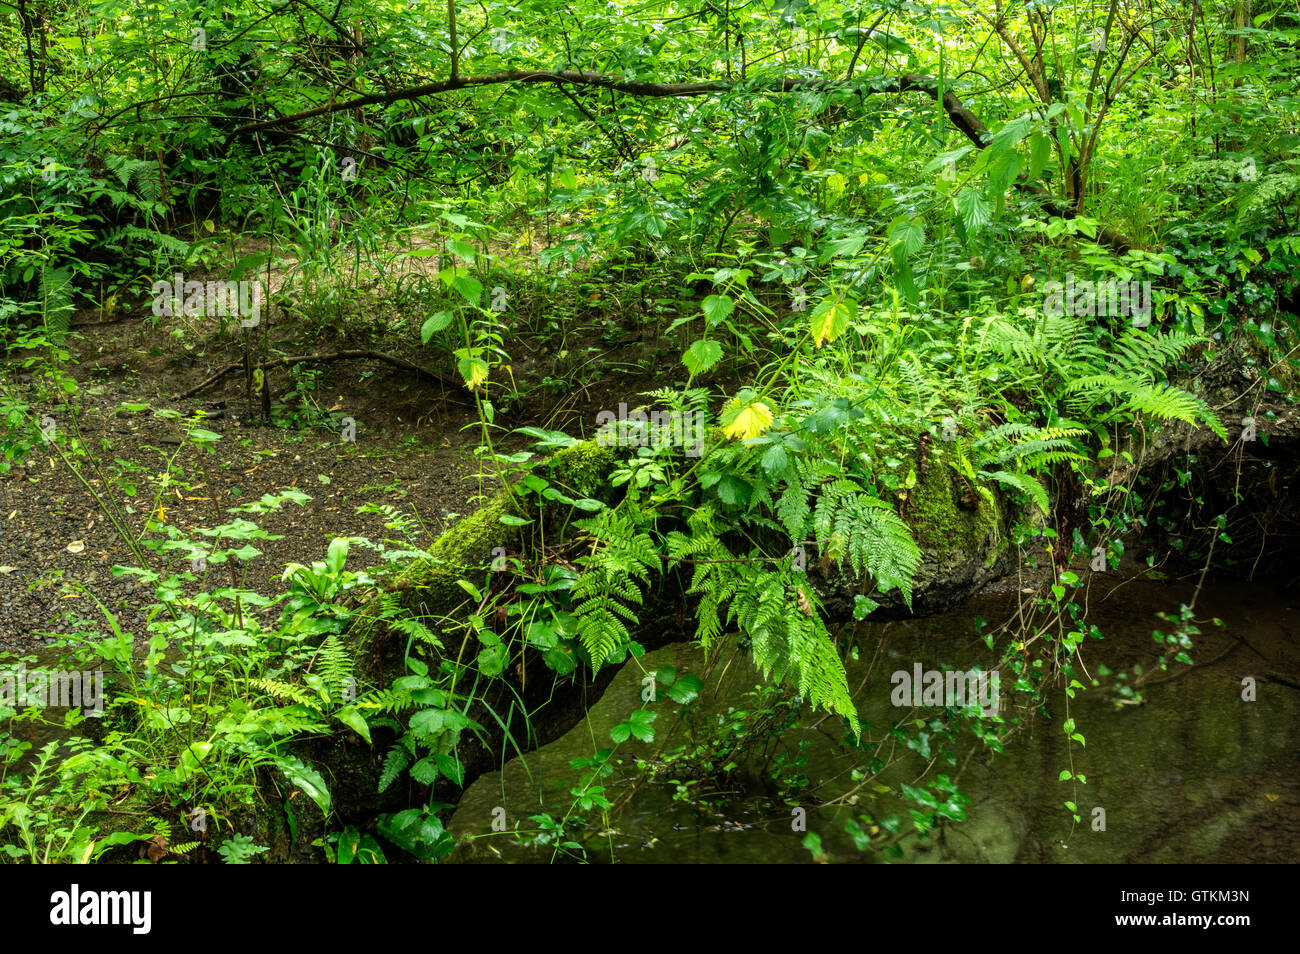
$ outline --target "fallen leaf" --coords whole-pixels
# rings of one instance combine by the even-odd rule
[[[84,541],[78,540],[70,543],[66,548],[67,552],[74,554],[79,554],[85,550],[85,546]]]
[[[7,566],[0,566],[0,573],[7,574],[13,572],[18,568],[14,567],[5,565]]]
[[[147,846],[147,856],[152,862],[157,862],[163,859],[168,853],[166,836],[158,835],[148,841]]]
[[[813,608],[806,594],[801,590],[798,591],[797,605],[800,611],[807,616],[813,616],[814,612]]]

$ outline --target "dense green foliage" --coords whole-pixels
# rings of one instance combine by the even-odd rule
[[[217,817],[225,861],[248,861],[260,848],[232,829],[272,777],[299,789],[330,820],[331,784],[300,746],[330,736],[384,742],[376,795],[412,785],[405,808],[381,814],[377,834],[416,858],[444,857],[454,846],[437,813],[465,777],[463,738],[500,732],[522,749],[533,710],[514,674],[535,657],[556,687],[640,656],[656,605],[681,599],[705,648],[738,639],[784,696],[756,704],[770,721],[805,702],[843,720],[845,746],[862,750],[861,786],[883,773],[882,738],[949,762],[963,732],[995,751],[1022,716],[986,718],[972,705],[882,727],[862,720],[842,662],[854,641],[824,604],[851,590],[855,617],[914,602],[917,574],[941,529],[925,495],[953,490],[1003,544],[1048,575],[1031,631],[987,637],[1025,714],[1079,688],[1076,650],[1094,631],[1072,594],[1095,547],[1113,564],[1151,506],[1132,474],[1110,484],[1145,427],[1177,426],[1236,437],[1196,388],[1198,371],[1226,353],[1258,368],[1263,395],[1284,395],[1294,374],[1300,244],[1300,159],[1295,72],[1300,16],[1283,0],[1204,2],[1199,20],[1178,3],[833,2],[405,4],[358,0],[329,4],[30,2],[0,6],[0,332],[10,369],[36,372],[32,387],[0,386],[0,469],[42,451],[73,471],[116,529],[156,602],[149,635],[123,633],[109,609],[85,626],[78,658],[111,667],[120,681],[102,733],[39,753],[0,732],[0,842],[14,858],[87,860],[132,839],[176,838],[176,817]],[[162,495],[186,478],[180,452],[219,453],[218,435],[188,420],[183,443],[152,477],[153,509],[129,514],[122,488],[139,480],[78,438],[70,318],[81,310],[160,324],[186,359],[226,349],[247,367],[246,394],[273,417],[269,362],[312,352],[326,336],[403,351],[475,406],[482,475],[503,485],[492,527],[511,554],[508,566],[442,557],[390,510],[391,540],[336,539],[321,563],[285,567],[283,591],[273,601],[212,569],[258,557],[256,514],[306,500],[298,490],[240,506],[227,524],[187,531],[166,522]],[[654,386],[623,401],[704,425],[698,446],[635,422],[601,432],[613,453],[581,480],[545,470],[546,454],[599,435],[590,417],[557,430],[539,408],[596,382],[603,349],[627,333],[670,344],[679,364],[641,368]],[[583,819],[610,808],[600,783],[628,739],[653,740],[657,714],[646,707],[583,765],[571,817],[537,816],[537,842],[578,852]],[[960,791],[941,773],[930,789],[902,786],[914,825],[864,816],[849,823],[858,848],[895,849],[902,836],[962,816]],[[269,284],[260,322],[164,297],[174,274]],[[406,674],[388,686],[365,684],[358,633],[397,633]],[[340,862],[383,859],[383,847],[352,818],[324,821],[319,846]],[[445,606],[412,602],[398,582],[411,564],[461,573]],[[674,759],[719,767],[759,731],[702,731]],[[140,823],[110,835],[104,809],[125,790]],[[542,342],[552,365],[516,377],[524,342]],[[697,690],[675,674],[660,680],[687,713]],[[1123,287],[1120,312],[1104,293],[1074,298],[1075,282]],[[380,551],[379,568],[346,570],[350,546]],[[42,407],[64,407],[57,439],[42,439]],[[538,453],[500,448],[517,423]],[[346,426],[325,410],[296,423]],[[1168,640],[1189,647],[1189,617]],[[300,390],[313,373],[295,357]]]

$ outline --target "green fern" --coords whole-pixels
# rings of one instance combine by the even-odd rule
[[[250,678],[249,684],[276,699],[302,705],[310,705],[318,699],[302,687],[278,681],[261,678]]]
[[[400,744],[391,748],[385,759],[378,784],[378,792],[383,793],[413,761],[412,755]]]
[[[329,634],[324,639],[319,650],[320,672],[332,700],[337,703],[343,700],[352,677],[353,661],[350,654],[335,634]]]
[[[124,189],[129,189],[134,184],[138,196],[150,202],[157,202],[161,197],[161,183],[156,162],[109,155],[104,162],[116,175]]]
[[[648,534],[641,532],[628,516],[612,511],[604,511],[596,517],[577,521],[577,526],[593,537],[594,551],[584,562],[584,571],[572,590],[579,640],[588,653],[594,670],[598,670],[610,654],[626,645],[632,639],[626,623],[637,623],[637,615],[626,603],[641,604],[642,594],[638,583],[648,583],[652,574],[662,570],[659,554]]]
[[[1050,508],[1049,496],[1041,481],[1030,475],[998,470],[992,472],[981,470],[978,475],[983,480],[996,482],[1021,493],[1028,497],[1043,513],[1047,513]]]
[[[68,331],[71,315],[73,311],[73,284],[70,270],[63,268],[53,268],[47,263],[43,263],[38,274],[38,303],[43,324],[47,333],[56,336],[61,336]]]

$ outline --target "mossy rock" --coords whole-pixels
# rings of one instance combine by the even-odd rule
[[[897,589],[884,594],[872,593],[870,583],[858,579],[838,568],[817,578],[826,611],[834,619],[851,619],[856,594],[870,595],[880,606],[872,618],[894,618],[913,615],[928,615],[949,610],[1010,569],[1013,552],[1008,535],[1009,508],[994,489],[986,488],[992,502],[977,487],[968,490],[951,468],[935,461],[911,492],[902,513],[923,555],[913,580],[911,608]]]
[[[491,586],[490,567],[495,554],[524,555],[531,525],[516,526],[500,523],[504,515],[535,521],[556,513],[556,528],[562,519],[575,519],[586,515],[562,503],[539,505],[537,495],[523,496],[504,488],[496,492],[483,506],[444,532],[429,549],[430,559],[415,560],[359,611],[343,640],[356,662],[354,671],[363,686],[387,686],[406,673],[407,636],[391,631],[382,620],[383,604],[394,600],[435,632],[441,621],[465,611],[470,598],[461,580],[483,591]],[[326,778],[340,817],[346,822],[360,822],[363,816],[408,807],[411,792],[403,781],[382,794],[376,790],[383,758],[393,739],[390,729],[377,729],[373,747],[346,735],[326,738],[295,748],[296,754],[317,767]],[[609,500],[608,476],[616,460],[613,450],[585,441],[560,450],[537,465],[533,472],[568,497]],[[489,767],[495,748],[483,747],[480,759],[479,741],[463,735],[459,754],[468,776]],[[489,690],[488,704],[507,710],[517,689],[503,683]],[[437,652],[421,642],[411,647],[433,669],[438,665]],[[492,725],[487,713],[470,713],[483,724]],[[607,675],[603,673],[587,687],[599,689]],[[556,705],[554,716],[564,715],[563,706]]]
[[[518,554],[523,547],[525,527],[502,524],[501,518],[508,515],[531,521],[539,515],[535,497],[523,496],[503,488],[495,493],[483,506],[444,532],[429,549],[431,559],[415,561],[389,585],[388,592],[399,594],[401,607],[431,623],[451,615],[468,597],[458,581],[465,579],[480,588],[496,554]],[[536,466],[535,473],[569,496],[608,500],[608,475],[616,460],[612,450],[592,442],[580,442],[560,450]],[[354,648],[363,653],[369,640],[379,634],[380,627],[368,624],[381,611],[377,599],[359,615],[358,623],[352,628]]]

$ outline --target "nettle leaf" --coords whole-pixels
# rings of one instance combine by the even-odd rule
[[[981,192],[974,189],[968,189],[961,192],[954,200],[954,206],[967,233],[973,234],[979,231],[992,221],[992,204]]]
[[[691,345],[682,358],[683,363],[692,376],[705,372],[718,363],[723,355],[722,346],[717,342],[707,339],[699,339]]]
[[[436,780],[439,774],[439,770],[433,757],[427,757],[417,762],[410,767],[410,775],[418,783],[424,785],[432,785]]]
[[[1027,172],[1027,179],[1032,182],[1038,178],[1046,167],[1051,157],[1051,143],[1047,135],[1040,130],[1036,130],[1031,138],[1030,145],[1030,160]]]
[[[441,733],[444,727],[446,714],[445,710],[432,708],[422,710],[411,717],[409,725],[410,730],[417,738],[428,739]]]
[[[457,276],[453,281],[453,286],[469,303],[477,305],[481,297],[483,288],[481,283],[476,279],[470,276]]]
[[[765,403],[756,399],[754,392],[746,389],[732,399],[724,409],[721,416],[721,421],[726,437],[748,440],[758,437],[772,424],[774,417],[772,409]]]
[[[748,503],[752,490],[751,485],[745,481],[728,474],[721,477],[716,485],[716,489],[720,499],[726,504],[733,506],[742,506]]]
[[[918,217],[909,221],[903,215],[894,219],[889,228],[888,233],[889,240],[902,249],[903,253],[910,256],[920,250],[924,244],[925,238],[925,230],[922,222]]]
[[[464,785],[464,766],[455,756],[444,754],[434,754],[433,758],[440,772],[460,787]]]
[[[473,264],[476,257],[476,248],[471,244],[462,240],[452,240],[447,243],[447,249],[454,254],[462,259],[468,264]]]
[[[487,380],[489,371],[488,363],[479,358],[463,358],[458,363],[458,369],[468,387],[474,389]]]
[[[452,322],[453,314],[449,311],[439,311],[425,321],[421,328],[421,336],[422,342],[427,344],[432,335],[446,328]]]
[[[819,348],[841,336],[847,328],[850,322],[856,318],[857,310],[857,303],[846,296],[835,299],[824,299],[813,312],[810,320],[815,346]]]
[[[701,302],[701,308],[706,318],[709,328],[713,327],[731,315],[735,309],[735,304],[729,297],[718,295],[710,295]]]
[[[780,444],[773,444],[762,455],[760,463],[764,470],[773,475],[783,472],[788,464],[788,456],[784,447]]]

